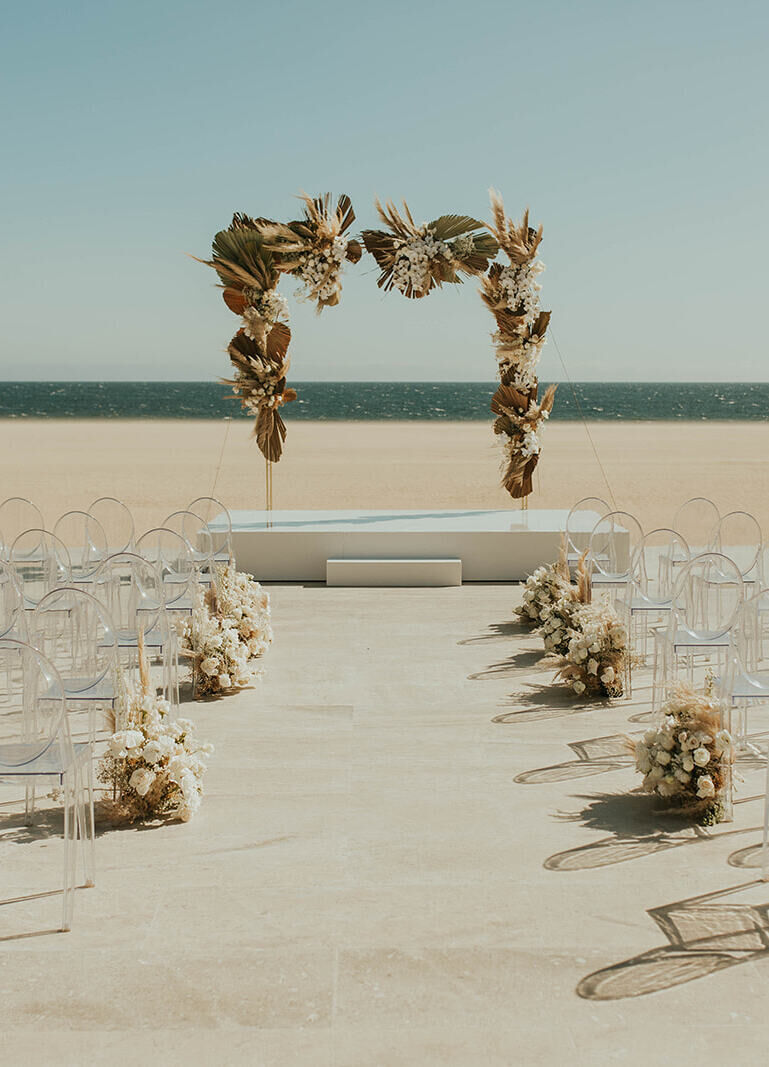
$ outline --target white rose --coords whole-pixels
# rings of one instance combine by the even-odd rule
[[[675,748],[675,739],[670,734],[662,732],[658,740],[658,744],[667,751],[670,752]]]
[[[129,780],[129,784],[136,792],[140,796],[145,796],[149,790],[156,777],[155,773],[148,768],[141,767],[134,771]]]
[[[601,647],[600,649],[600,644],[596,642],[590,645],[589,649],[590,653],[595,654],[593,655],[600,653]]]
[[[163,757],[164,752],[161,743],[157,740],[152,740],[145,745],[143,755],[145,761],[149,764],[154,765]]]
[[[232,686],[232,681],[229,674],[224,673],[219,675],[218,680],[219,684],[222,688],[227,689]]]
[[[703,767],[707,765],[710,759],[710,754],[707,748],[703,747],[699,747],[693,753],[693,759],[695,764],[700,767]]]
[[[694,762],[690,756],[686,756],[682,761],[682,766],[684,771],[690,773],[694,770]]]
[[[586,687],[584,683],[578,680],[578,681],[574,682],[573,687],[574,690],[577,695],[581,695],[585,691]]]
[[[666,766],[670,764],[671,760],[670,753],[664,750],[656,752],[656,762],[661,766]]]
[[[713,797],[715,794],[715,786],[712,778],[708,775],[703,775],[698,779],[697,786],[697,796],[703,799]]]
[[[688,784],[691,780],[691,776],[682,769],[675,770],[675,776],[678,781],[684,784]]]
[[[588,662],[587,669],[589,674],[593,675],[597,675],[599,665],[597,659],[591,658]]]
[[[200,669],[203,674],[210,677],[218,673],[219,668],[218,661],[212,657],[208,657],[203,659],[200,665]]]
[[[660,780],[664,777],[664,770],[659,765],[654,765],[651,770],[647,776],[651,781],[656,782]]]

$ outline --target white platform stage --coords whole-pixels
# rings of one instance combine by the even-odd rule
[[[361,564],[389,561],[394,566],[373,568],[365,584],[382,585],[456,584],[457,560],[461,561],[461,581],[522,581],[541,564],[552,562],[557,556],[568,511],[512,508],[505,510],[374,511],[236,511],[232,513],[233,545],[238,568],[253,574],[261,581],[327,581],[327,570],[333,584],[361,584]],[[428,564],[445,563],[445,572],[454,578],[436,583],[437,566],[425,567],[425,581],[420,581],[418,560]],[[584,515],[576,537],[586,547],[589,534],[598,516]],[[356,580],[345,581],[339,563],[348,560],[357,574]]]

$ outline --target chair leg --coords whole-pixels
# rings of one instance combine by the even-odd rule
[[[75,865],[76,843],[75,815],[71,807],[72,782],[69,775],[64,776],[62,783],[64,799],[64,888],[63,897],[62,932],[71,930],[74,900]]]
[[[761,875],[763,881],[769,881],[769,747],[767,750],[767,770],[764,813],[764,820],[761,859],[762,874]]]

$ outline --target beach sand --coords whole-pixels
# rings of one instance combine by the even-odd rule
[[[50,525],[63,510],[85,507],[99,495],[117,495],[134,511],[138,530],[160,523],[168,513],[211,491],[231,509],[264,507],[264,463],[245,421],[224,421],[0,420],[0,499],[17,494],[36,500]],[[646,529],[671,524],[677,506],[691,495],[709,495],[723,511],[741,508],[752,510],[769,533],[769,423],[590,423],[556,423],[549,425],[530,507],[567,508],[583,495],[599,495],[638,515]],[[284,457],[274,471],[274,508],[519,508],[499,487],[500,447],[488,423],[410,422],[300,422],[290,424]],[[593,442],[612,490],[610,494],[589,439]]]

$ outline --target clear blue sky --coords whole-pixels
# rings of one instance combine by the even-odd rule
[[[58,3],[4,5],[0,26],[0,379],[207,379],[227,372],[226,345],[237,323],[213,286],[214,274],[183,255],[208,255],[211,237],[238,210],[288,219],[296,213],[295,192],[350,193],[362,227],[374,223],[373,196],[406,198],[419,221],[450,211],[488,217],[487,188],[499,187],[512,214],[528,205],[545,227],[543,305],[552,308],[554,334],[574,379],[767,380],[767,110],[769,3],[665,0],[410,2],[195,2],[144,0]],[[292,306],[292,375],[296,379],[492,380],[495,365],[489,335],[491,324],[471,281],[415,302],[376,290],[373,263],[368,257],[348,274],[342,304],[317,318],[307,306]],[[540,365],[543,378],[563,377],[552,343]],[[293,304],[293,281],[281,283]]]

